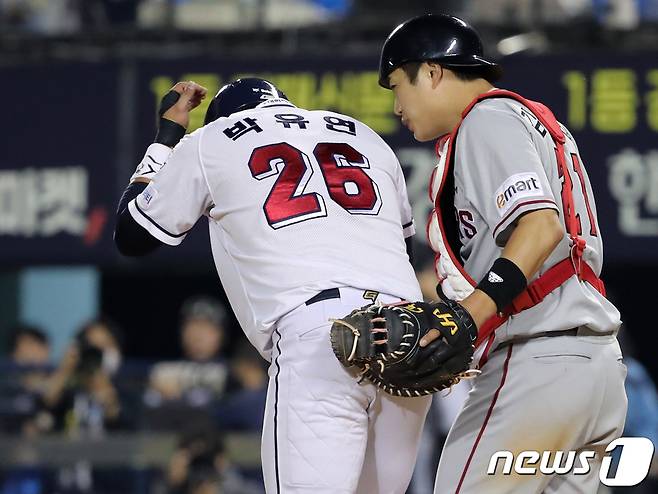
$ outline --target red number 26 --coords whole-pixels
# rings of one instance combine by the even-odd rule
[[[248,163],[253,177],[259,180],[278,175],[276,180],[264,204],[263,209],[269,225],[276,229],[313,218],[327,216],[325,200],[318,192],[304,192],[313,173],[310,158],[300,150],[287,143],[283,142],[254,149]],[[346,143],[318,143],[312,153],[319,164],[330,198],[351,214],[377,215],[381,207],[381,200],[378,188],[364,170],[369,168],[369,163],[366,157]]]

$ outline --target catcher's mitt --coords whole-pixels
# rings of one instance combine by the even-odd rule
[[[387,393],[398,396],[419,396],[433,393],[452,386],[465,376],[473,357],[477,328],[470,315],[460,304],[450,301],[435,303],[418,302],[395,305],[370,305],[355,310],[344,318],[334,321],[331,330],[331,342],[333,350],[339,361],[348,368],[353,365],[362,369],[362,375]],[[424,348],[419,345],[421,338],[431,329],[439,330],[441,336]]]

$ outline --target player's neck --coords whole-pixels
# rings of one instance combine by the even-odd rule
[[[457,89],[454,93],[452,98],[453,104],[453,111],[451,112],[454,116],[454,120],[451,124],[450,131],[460,122],[464,111],[476,97],[493,89],[493,86],[487,81],[483,79],[478,79],[473,81],[461,81]]]
[[[476,97],[489,91],[494,88],[493,85],[484,79],[477,79],[472,81],[464,82],[463,89],[460,95],[460,99],[459,103],[461,108],[460,115]]]

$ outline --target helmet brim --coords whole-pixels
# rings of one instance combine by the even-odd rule
[[[502,78],[504,72],[501,65],[478,55],[473,55],[466,58],[458,56],[453,57],[447,56],[440,59],[405,60],[392,67],[384,74],[380,78],[378,82],[381,87],[390,90],[389,76],[394,71],[407,63],[416,62],[433,62],[449,69],[462,69],[471,70],[475,72],[481,73],[483,78],[492,83]]]

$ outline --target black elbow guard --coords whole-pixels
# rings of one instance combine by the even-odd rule
[[[129,202],[135,198],[146,188],[147,184],[138,182],[129,184],[121,198],[117,211],[116,224],[114,234],[114,241],[117,248],[122,255],[129,256],[143,256],[153,251],[163,243],[151,235],[132,218],[128,209]]]
[[[123,213],[118,216],[117,223],[114,234],[114,241],[117,248],[122,255],[131,257],[142,256],[150,253],[157,249],[163,243],[151,235],[133,219],[126,208]]]

